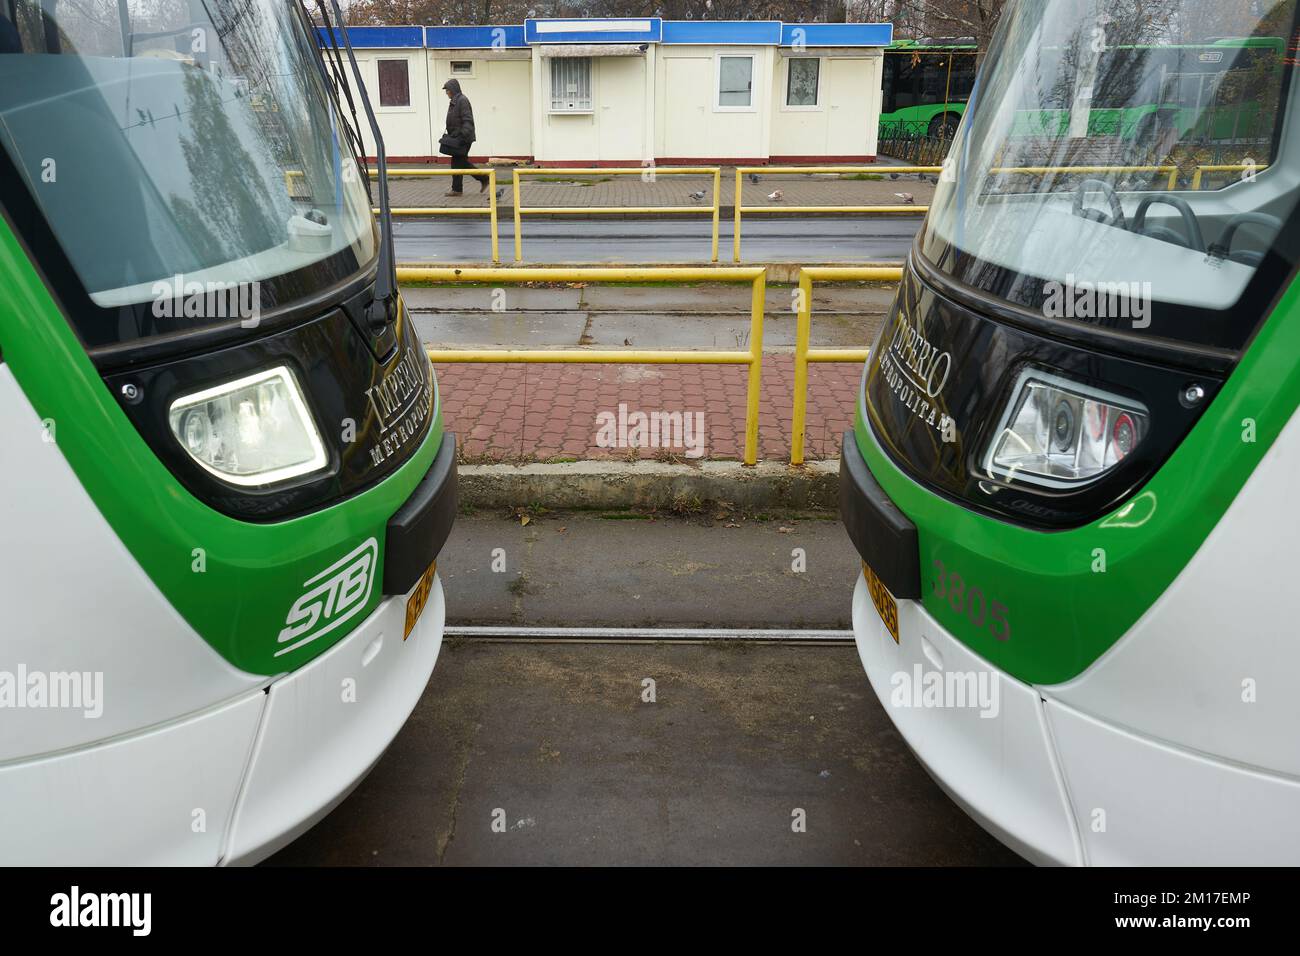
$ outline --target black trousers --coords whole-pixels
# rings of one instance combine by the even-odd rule
[[[478,169],[468,159],[468,154],[452,154],[450,166],[454,169]],[[463,177],[459,175],[451,177],[451,191],[460,192],[463,188]],[[486,186],[489,180],[487,176],[473,176],[481,185]]]

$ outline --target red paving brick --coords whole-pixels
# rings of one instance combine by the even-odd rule
[[[628,458],[633,452],[624,448],[605,448],[597,445],[598,415],[605,411],[618,415],[619,403],[626,403],[628,411],[704,413],[704,458],[735,461],[743,456],[747,366],[589,365],[468,363],[436,364],[447,428],[456,433],[464,459],[474,461]],[[842,432],[851,427],[861,372],[859,363],[812,364],[809,376],[806,459],[837,458]],[[760,459],[778,461],[789,460],[793,393],[793,355],[765,356],[760,405]],[[637,457],[656,458],[664,453],[652,448],[636,449]]]

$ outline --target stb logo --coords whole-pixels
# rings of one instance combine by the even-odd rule
[[[375,566],[377,562],[377,541],[372,537],[350,553],[304,583],[306,590],[294,603],[278,636],[278,643],[293,642],[277,651],[274,656],[281,656],[317,639],[343,624],[366,607],[373,587]]]

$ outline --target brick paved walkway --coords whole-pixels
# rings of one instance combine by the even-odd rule
[[[743,453],[747,367],[735,366],[550,365],[534,364],[439,364],[437,368],[447,428],[457,434],[463,461],[545,461],[583,459],[682,456],[683,449],[635,449],[599,447],[597,417],[602,411],[617,414],[621,402],[630,412],[702,412],[707,459],[740,459]],[[807,459],[838,457],[841,433],[851,426],[862,369],[858,364],[811,365],[806,450]],[[760,457],[765,460],[789,460],[793,390],[793,355],[769,353],[764,360],[760,417]]]
[[[695,203],[690,194],[704,189],[707,195],[699,201],[702,216],[711,210],[712,176],[663,176],[652,182],[643,182],[640,176],[595,174],[579,182],[572,177],[544,174],[523,179],[521,189],[524,207],[643,206],[688,206]],[[888,167],[864,167],[863,175],[883,177],[877,181],[824,176],[785,176],[761,173],[757,185],[746,180],[742,191],[744,205],[760,206],[853,205],[894,205],[902,202],[895,193],[910,193],[918,205],[928,205],[935,187],[912,174],[901,174],[897,181],[889,179]],[[451,187],[448,177],[422,177],[418,179],[391,178],[390,197],[395,206],[487,206],[487,193],[480,194],[474,181],[465,182],[465,196],[451,199],[443,195]],[[498,204],[512,216],[511,170],[504,166],[498,170],[498,187],[505,187]],[[731,216],[734,190],[734,169],[722,169],[722,205]],[[766,197],[779,188],[784,195],[781,201],[771,201]]]

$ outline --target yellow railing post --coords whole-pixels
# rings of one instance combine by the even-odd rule
[[[714,170],[713,195],[712,237],[711,262],[717,263],[719,254],[720,211],[721,207],[721,198],[720,194],[721,174],[720,168]]]
[[[806,270],[801,270],[798,288],[799,292],[796,322],[796,340],[794,358],[794,398],[792,414],[792,428],[791,465],[800,465],[804,463],[804,455],[808,370],[807,355],[810,341],[812,278]]]
[[[869,349],[814,349],[810,348],[813,283],[818,280],[834,282],[855,281],[901,281],[903,271],[901,267],[866,266],[862,267],[807,267],[801,269],[799,285],[800,296],[796,332],[794,390],[792,409],[791,465],[803,465],[805,448],[808,369],[809,363],[863,362],[868,359]]]
[[[697,205],[636,207],[614,207],[592,206],[523,208],[519,198],[519,184],[522,176],[542,174],[588,176],[644,175],[647,167],[621,168],[560,167],[554,168],[532,167],[514,170],[515,204],[514,210],[516,262],[522,261],[521,242],[521,216],[528,214],[578,216],[584,215],[669,214],[694,214],[710,211],[709,207]],[[653,167],[654,176],[677,175],[712,176],[714,184],[712,247],[712,261],[717,262],[720,209],[718,196],[720,180],[720,167]]]
[[[733,260],[736,264],[741,262],[741,208],[742,204],[741,197],[743,179],[741,169],[738,165],[735,171],[735,190],[733,198],[734,210],[733,239]]]
[[[489,184],[490,196],[489,200],[490,216],[490,225],[492,260],[494,264],[500,264],[499,247],[497,189],[497,179],[495,167],[490,167],[489,172]]]
[[[747,395],[744,464],[749,466],[756,465],[759,443],[759,418],[761,391],[763,328],[766,288],[766,268],[753,279],[751,313],[750,356]]]
[[[489,167],[486,171],[492,193],[487,207],[469,206],[438,206],[412,207],[390,206],[390,214],[395,217],[477,216],[485,215],[489,218],[492,262],[499,263],[497,203],[495,195],[496,189],[496,167]],[[389,179],[408,178],[423,178],[459,175],[463,170],[439,168],[435,169],[408,169],[388,170]],[[377,216],[380,210],[374,207],[373,212]]]
[[[519,168],[514,166],[512,173],[513,217],[514,239],[514,258],[517,263],[522,261],[521,209],[521,194]]]
[[[623,349],[619,350],[565,349],[552,350],[472,349],[425,349],[431,361],[445,362],[596,364],[737,365],[748,366],[743,460],[746,465],[756,465],[759,448],[759,421],[766,284],[766,268],[757,267],[641,267],[505,268],[401,266],[397,268],[398,281],[447,283],[468,282],[508,283],[547,282],[609,282],[632,281],[669,282],[752,282],[750,340],[746,349],[712,351]]]

